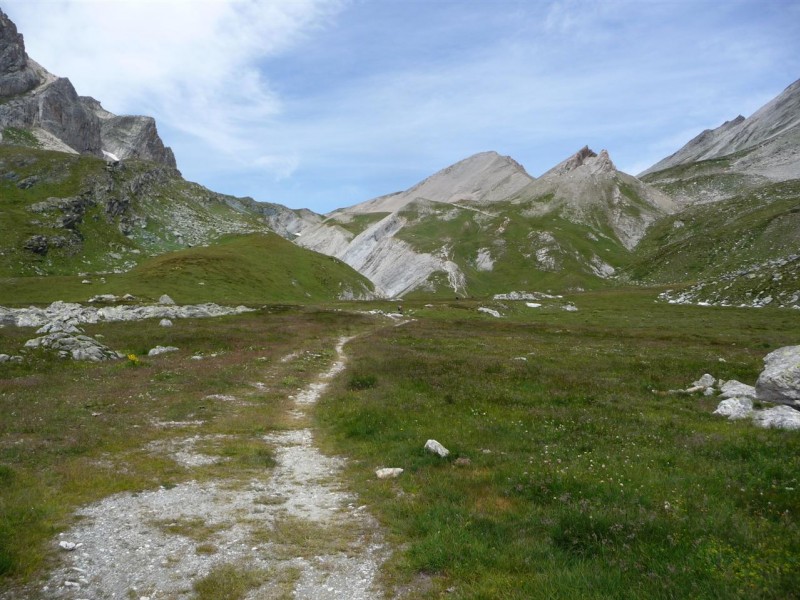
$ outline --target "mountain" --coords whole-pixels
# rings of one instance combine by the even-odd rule
[[[436,293],[479,295],[501,293],[524,287],[569,285],[575,287],[602,285],[626,259],[649,225],[675,208],[669,197],[616,170],[606,151],[596,154],[586,147],[535,180],[516,161],[493,152],[480,153],[448,167],[407,190],[332,212],[324,222],[302,231],[296,243],[326,254],[336,256],[370,279],[387,296]]]
[[[114,160],[133,158],[151,161],[175,168],[177,163],[171,149],[165,146],[158,134],[155,122],[150,116],[117,116],[103,109],[100,103],[93,98],[79,96],[69,80],[52,74],[30,58],[25,51],[23,35],[19,34],[14,23],[0,10],[0,134],[5,139],[17,143],[24,142],[31,146],[63,152],[108,157]]]
[[[182,178],[171,150],[163,145],[151,117],[112,115],[95,99],[78,96],[69,80],[52,75],[26,55],[23,37],[6,15],[0,12],[0,271],[4,296],[14,302],[88,298],[92,293],[112,293],[118,289],[157,296],[171,289],[178,300],[297,301],[373,297],[372,284],[340,261],[300,248],[283,239],[323,219],[309,211],[216,193]]]
[[[675,153],[653,165],[638,176],[645,181],[670,194],[680,206],[700,202],[712,202],[731,197],[744,189],[753,189],[764,184],[800,178],[800,85],[799,79],[748,118],[739,116],[712,130],[705,130]]]

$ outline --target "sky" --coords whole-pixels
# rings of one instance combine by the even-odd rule
[[[81,95],[93,96],[115,114],[143,114],[155,117],[161,138],[172,148],[183,176],[215,191],[322,213],[408,188],[437,171],[475,153],[490,150],[513,157],[536,177],[587,144],[596,151],[606,148],[619,169],[635,175],[676,150],[700,132],[741,115],[748,116],[800,77],[800,0],[3,0],[0,4],[24,36],[28,54],[52,73],[69,78]]]

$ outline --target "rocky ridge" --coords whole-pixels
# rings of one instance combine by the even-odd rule
[[[0,117],[0,127],[5,141],[13,140],[17,129],[30,132],[36,141],[29,142],[39,147],[65,152],[88,154],[113,160],[133,158],[151,161],[175,168],[176,162],[172,151],[163,144],[152,118],[139,116],[116,116],[103,109],[99,102],[92,98],[79,96],[69,79],[52,75],[26,55],[23,38],[12,21],[0,10]]]

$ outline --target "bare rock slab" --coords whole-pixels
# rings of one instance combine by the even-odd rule
[[[770,353],[764,358],[765,368],[758,378],[755,388],[758,400],[800,408],[800,346],[789,346],[781,348]]]
[[[769,409],[753,412],[753,419],[755,424],[764,428],[771,428],[791,430],[800,430],[800,411],[794,409],[785,405],[781,405]]]
[[[744,397],[754,399],[756,398],[756,391],[754,387],[740,382],[736,380],[730,380],[722,384],[720,397],[723,399],[736,398],[742,398]]]

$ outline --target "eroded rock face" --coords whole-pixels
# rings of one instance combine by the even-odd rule
[[[28,63],[28,58],[25,52],[23,36],[18,32],[14,23],[0,10],[0,96],[7,97],[27,92],[39,85],[40,81],[38,76]]]
[[[0,10],[0,97],[7,100],[0,105],[0,130],[10,127],[32,130],[39,141],[46,147],[54,150],[89,154],[101,157],[111,154],[120,159],[132,158],[152,161],[175,168],[176,162],[171,149],[165,147],[156,129],[155,121],[151,117],[135,116],[117,116],[103,109],[99,102],[92,98],[79,96],[68,78],[54,76],[27,56],[22,35],[18,33],[15,24]]]
[[[800,346],[789,346],[773,351],[764,358],[765,368],[758,378],[755,388],[758,400],[800,408]]]

